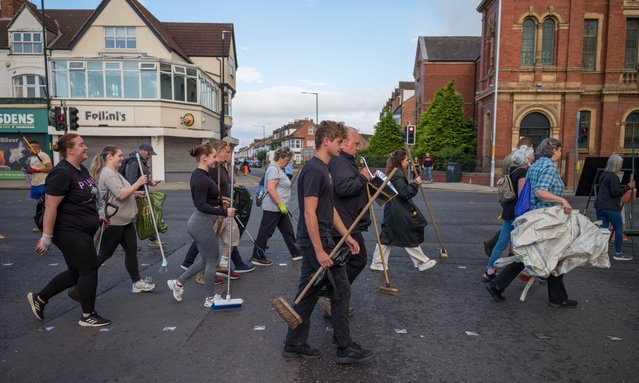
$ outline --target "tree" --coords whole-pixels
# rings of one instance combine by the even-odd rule
[[[404,144],[402,138],[401,128],[395,121],[390,111],[386,107],[381,118],[375,126],[375,132],[369,141],[369,152],[376,155],[386,156],[394,151],[404,149]]]
[[[266,159],[267,155],[267,150],[261,150],[257,152],[256,156],[259,161],[264,161]]]
[[[421,117],[417,129],[417,141],[415,151],[420,153],[427,152],[433,153],[446,148],[455,148],[462,153],[473,156],[476,152],[476,133],[474,120],[464,118],[463,97],[454,91],[454,81],[451,81],[444,87],[437,90],[431,104]]]

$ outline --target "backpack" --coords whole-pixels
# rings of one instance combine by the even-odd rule
[[[266,191],[264,183],[265,183],[265,175],[264,175],[259,182],[256,194],[255,202],[257,207],[260,207],[264,198],[266,195]]]
[[[520,194],[519,194],[515,208],[515,217],[518,217],[522,215],[531,210],[530,197],[531,191],[531,187],[529,179],[526,179],[525,183]]]
[[[41,231],[43,230],[43,222],[45,207],[45,194],[43,193],[41,197],[37,200],[36,204],[36,208],[34,218],[33,216],[35,223],[36,227]]]
[[[129,158],[126,158],[118,169],[118,171],[126,180],[126,168],[129,162],[134,159],[131,157],[127,157]]]
[[[512,172],[502,176],[497,182],[497,190],[499,197],[500,203],[506,203],[510,202],[515,199],[516,194],[514,190],[511,178]]]

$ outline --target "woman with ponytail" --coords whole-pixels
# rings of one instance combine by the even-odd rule
[[[233,217],[236,211],[232,208],[225,208],[219,204],[220,191],[217,185],[209,175],[209,171],[216,163],[216,152],[210,144],[203,144],[190,149],[189,153],[196,159],[197,167],[192,173],[190,181],[191,194],[195,208],[187,223],[187,231],[196,243],[198,252],[202,255],[175,280],[168,280],[167,283],[177,301],[182,301],[184,283],[194,275],[203,270],[207,292],[207,296],[204,303],[205,307],[210,308],[215,300],[221,297],[215,293],[215,279],[216,267],[219,261],[219,245],[218,240],[214,233],[214,226],[219,216]]]
[[[143,175],[132,185],[117,171],[124,160],[122,152],[117,146],[109,145],[94,157],[91,168],[91,174],[98,184],[99,197],[98,210],[100,217],[106,219],[105,202],[118,206],[117,213],[108,220],[108,225],[104,230],[98,253],[98,267],[113,255],[117,247],[121,245],[125,252],[125,267],[132,281],[132,294],[154,290],[155,284],[148,278],[144,280],[140,279],[137,252],[137,238],[134,223],[137,213],[137,206],[135,197],[144,193],[136,191],[147,182],[147,176]]]
[[[383,271],[381,256],[383,256],[387,267],[391,246],[403,247],[407,252],[413,262],[415,267],[422,271],[428,270],[437,264],[435,260],[430,260],[423,252],[420,245],[424,240],[424,228],[428,223],[420,211],[411,200],[418,192],[422,179],[418,176],[409,182],[406,176],[408,161],[405,151],[394,151],[387,162],[386,173],[388,174],[395,168],[399,168],[390,181],[397,191],[398,195],[384,205],[384,216],[380,238],[381,242],[382,254],[380,255],[379,245],[375,247],[374,255],[370,268],[376,271]]]

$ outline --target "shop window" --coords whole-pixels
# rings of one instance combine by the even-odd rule
[[[548,18],[543,22],[542,39],[542,64],[546,65],[550,65],[554,64],[555,35],[555,29],[556,23],[552,18]]]
[[[584,35],[583,39],[582,60],[582,69],[588,71],[594,71],[596,67],[597,39],[598,20],[584,20]]]
[[[44,79],[42,76],[31,74],[24,75],[13,77],[14,91],[14,98],[46,98],[46,88]]]
[[[522,35],[521,65],[534,65],[535,34],[536,30],[536,23],[531,19],[526,19],[523,24]]]
[[[42,54],[42,34],[39,32],[12,32],[12,54]]]
[[[627,19],[626,35],[624,68],[626,69],[637,70],[637,63],[639,44],[639,19]]]

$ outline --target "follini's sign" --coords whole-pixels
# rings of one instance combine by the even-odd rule
[[[89,126],[100,126],[104,125],[109,126],[120,126],[133,124],[134,120],[134,108],[130,107],[107,108],[84,106],[86,107],[80,108],[79,119],[80,125]]]

